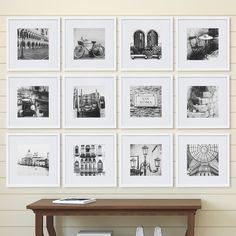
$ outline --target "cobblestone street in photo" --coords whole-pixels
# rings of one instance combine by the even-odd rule
[[[36,48],[38,49],[26,48],[28,49],[23,49],[23,56],[25,57],[21,58],[21,52],[20,50],[22,49],[18,49],[18,61],[19,59],[22,60],[48,60],[49,58],[49,52],[48,48]]]

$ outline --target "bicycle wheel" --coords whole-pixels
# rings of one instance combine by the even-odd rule
[[[92,52],[94,56],[94,57],[99,58],[101,58],[105,56],[105,48],[103,46],[99,45],[95,45],[92,50]]]
[[[74,50],[74,59],[78,59],[83,57],[85,52],[85,50],[83,46],[77,46]]]

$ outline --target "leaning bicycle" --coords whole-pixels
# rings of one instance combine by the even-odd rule
[[[75,47],[74,52],[74,58],[76,59],[80,59],[86,56],[86,52],[87,53],[89,57],[94,58],[104,58],[105,54],[105,48],[100,44],[96,43],[96,41],[91,41],[91,42],[84,40],[85,41],[82,40],[78,41],[78,46]],[[89,46],[89,45],[92,45],[90,49]]]

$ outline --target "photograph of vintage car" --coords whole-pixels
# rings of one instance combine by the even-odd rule
[[[91,117],[96,118],[105,117],[105,97],[101,95],[103,90],[103,88],[95,88],[91,86],[87,86],[85,87],[74,87],[73,104],[74,114],[74,118],[86,118]]]
[[[131,41],[130,48],[130,53],[131,59],[135,59],[139,58],[144,59],[161,59],[162,55],[162,47],[160,39],[160,34],[155,30],[151,29],[147,31],[140,30],[136,30],[133,34],[132,43]]]
[[[17,99],[18,117],[49,117],[49,87],[47,86],[24,86],[26,87],[22,87],[17,90]]]

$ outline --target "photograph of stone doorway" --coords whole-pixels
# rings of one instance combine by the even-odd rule
[[[121,61],[120,66],[121,70],[126,71],[138,71],[142,70],[165,71],[172,70],[173,64],[173,22],[171,17],[121,17],[120,20],[120,51]]]
[[[131,59],[157,59],[161,59],[162,55],[162,47],[160,33],[152,29],[151,29],[146,32],[142,30],[136,30],[133,34],[133,40],[130,44],[130,53]]]

